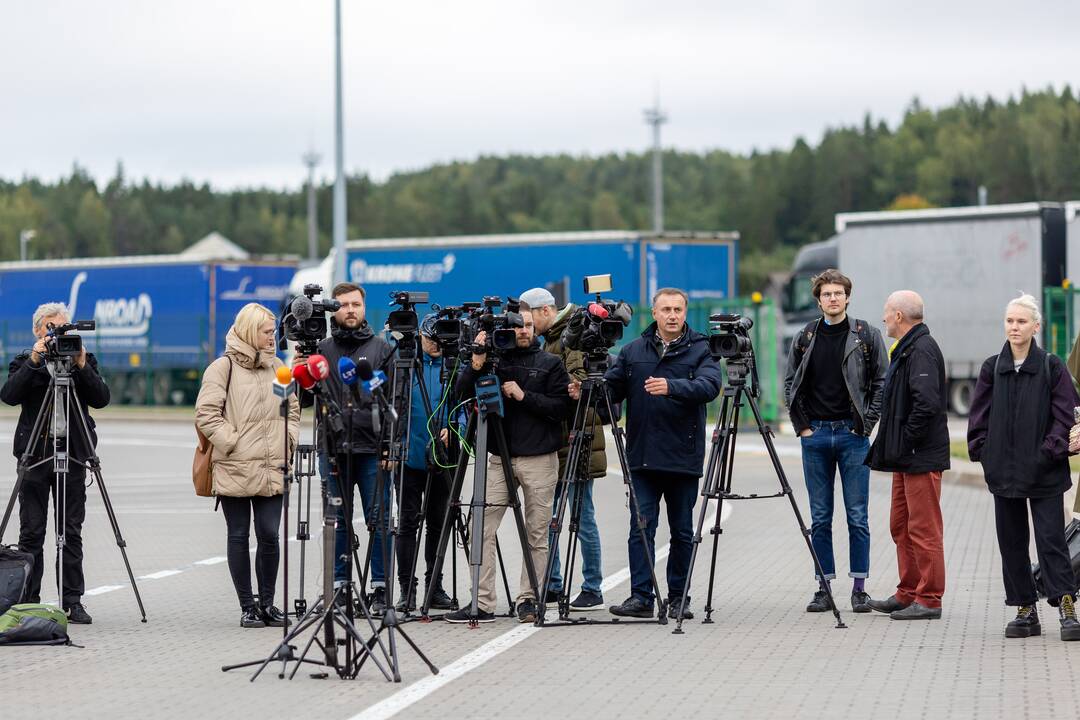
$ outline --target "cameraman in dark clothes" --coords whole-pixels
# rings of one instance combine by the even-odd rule
[[[19,550],[33,554],[33,568],[27,591],[27,602],[40,603],[40,589],[43,572],[43,548],[47,524],[49,492],[58,500],[57,475],[51,458],[55,439],[66,437],[70,459],[63,495],[65,499],[64,515],[63,580],[61,603],[70,623],[89,624],[93,622],[80,601],[85,590],[81,531],[85,516],[86,489],[85,484],[86,469],[83,463],[93,455],[97,440],[89,408],[101,409],[110,402],[109,390],[97,371],[97,360],[83,348],[69,366],[75,393],[85,405],[82,409],[83,417],[92,445],[88,448],[81,432],[72,430],[67,418],[59,413],[44,423],[39,438],[30,437],[56,369],[45,359],[54,340],[50,335],[50,328],[70,323],[66,306],[61,303],[47,303],[38,307],[33,316],[33,333],[37,339],[31,351],[21,353],[11,362],[7,380],[0,391],[0,400],[10,405],[22,405],[14,439],[13,453],[18,458],[35,442],[39,454],[29,459],[31,464],[40,463],[26,472],[19,494],[20,514]]]

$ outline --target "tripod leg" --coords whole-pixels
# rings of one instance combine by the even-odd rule
[[[825,574],[817,554],[812,544],[810,531],[806,525],[791,488],[774,445],[771,430],[763,421],[755,398],[752,393],[747,393],[748,402],[766,447],[767,451],[784,493],[788,498],[809,552],[813,560],[815,569],[819,577],[824,578]],[[829,599],[838,629],[846,628],[838,611],[829,583],[825,582],[822,586]]]
[[[727,420],[727,426],[722,432],[722,438],[718,472],[716,476],[716,489],[717,504],[714,526],[712,530],[713,542],[710,570],[703,623],[712,624],[711,616],[714,610],[712,602],[714,597],[718,543],[719,537],[722,532],[722,512],[725,495],[731,492],[737,433],[738,432],[741,401],[737,393],[734,399],[728,408],[730,414],[725,413],[723,417]]]

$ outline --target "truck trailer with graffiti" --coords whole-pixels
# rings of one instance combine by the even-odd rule
[[[294,261],[210,261],[175,255],[59,260],[0,263],[0,353],[5,371],[10,360],[33,345],[32,316],[37,306],[47,302],[65,302],[73,320],[95,320],[97,330],[81,333],[86,348],[96,355],[102,372],[109,382],[114,402],[161,404],[193,403],[204,367],[224,350],[225,336],[237,311],[246,303],[259,302],[277,314],[297,267]]]

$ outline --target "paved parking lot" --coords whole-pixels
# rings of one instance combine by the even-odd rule
[[[66,718],[401,717],[419,718],[496,717],[783,717],[1049,717],[1075,714],[1079,649],[1058,641],[1055,618],[1044,604],[1044,637],[1005,641],[1001,629],[1010,616],[1003,601],[989,495],[974,485],[947,485],[943,491],[948,579],[942,622],[896,623],[884,616],[843,614],[847,629],[835,629],[831,616],[802,612],[813,590],[811,564],[788,504],[782,500],[735,503],[720,541],[715,623],[686,622],[684,635],[673,636],[670,624],[537,629],[505,617],[476,629],[439,623],[409,625],[407,629],[442,671],[433,677],[404,645],[401,649],[403,682],[389,684],[370,666],[355,681],[317,680],[302,671],[289,683],[269,671],[252,684],[249,672],[221,673],[220,665],[263,657],[274,651],[280,629],[242,630],[226,564],[224,523],[209,501],[194,497],[188,477],[194,436],[190,422],[104,420],[99,431],[105,476],[150,619],[142,624],[96,488],[90,488],[85,536],[88,607],[95,624],[71,628],[72,639],[82,648],[0,648],[0,676],[6,680],[2,717]],[[603,543],[606,600],[614,604],[629,594],[626,569],[627,516],[621,480],[611,476],[596,486],[597,512]],[[868,589],[876,598],[892,593],[896,561],[888,531],[888,477],[873,476],[871,504],[872,566]],[[742,432],[735,476],[736,490],[765,493],[777,486],[756,435]],[[801,506],[806,507],[797,446],[787,438],[779,446]],[[502,531],[512,578],[516,580],[519,554],[509,519]],[[702,561],[695,574],[693,609],[701,616],[707,567]],[[846,535],[841,508],[835,526],[840,574],[845,573]],[[0,500],[6,501],[14,479],[14,457],[0,469]],[[14,419],[0,418],[0,446],[10,447]],[[318,562],[308,562],[308,597],[319,580]],[[298,543],[290,543],[291,582],[295,590]],[[845,611],[849,589],[845,580],[836,586]],[[10,527],[3,540],[14,543],[18,529]],[[308,544],[309,559],[319,557],[316,543]],[[468,599],[463,575],[458,595]]]

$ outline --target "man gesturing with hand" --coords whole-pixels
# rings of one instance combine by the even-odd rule
[[[605,376],[614,402],[626,401],[628,466],[645,529],[644,543],[635,518],[631,518],[628,547],[632,586],[630,597],[609,611],[618,616],[652,618],[655,602],[650,562],[654,555],[660,498],[666,500],[668,521],[671,530],[670,553],[667,564],[668,616],[675,618],[678,611],[672,599],[681,598],[687,577],[692,546],[692,515],[704,462],[705,448],[706,404],[718,396],[722,383],[720,367],[710,355],[706,336],[691,330],[686,323],[688,297],[683,290],[664,287],[653,296],[652,311],[654,321],[641,336],[625,346]],[[574,381],[568,390],[575,400],[580,394],[580,384]],[[684,617],[692,618],[688,601]]]

